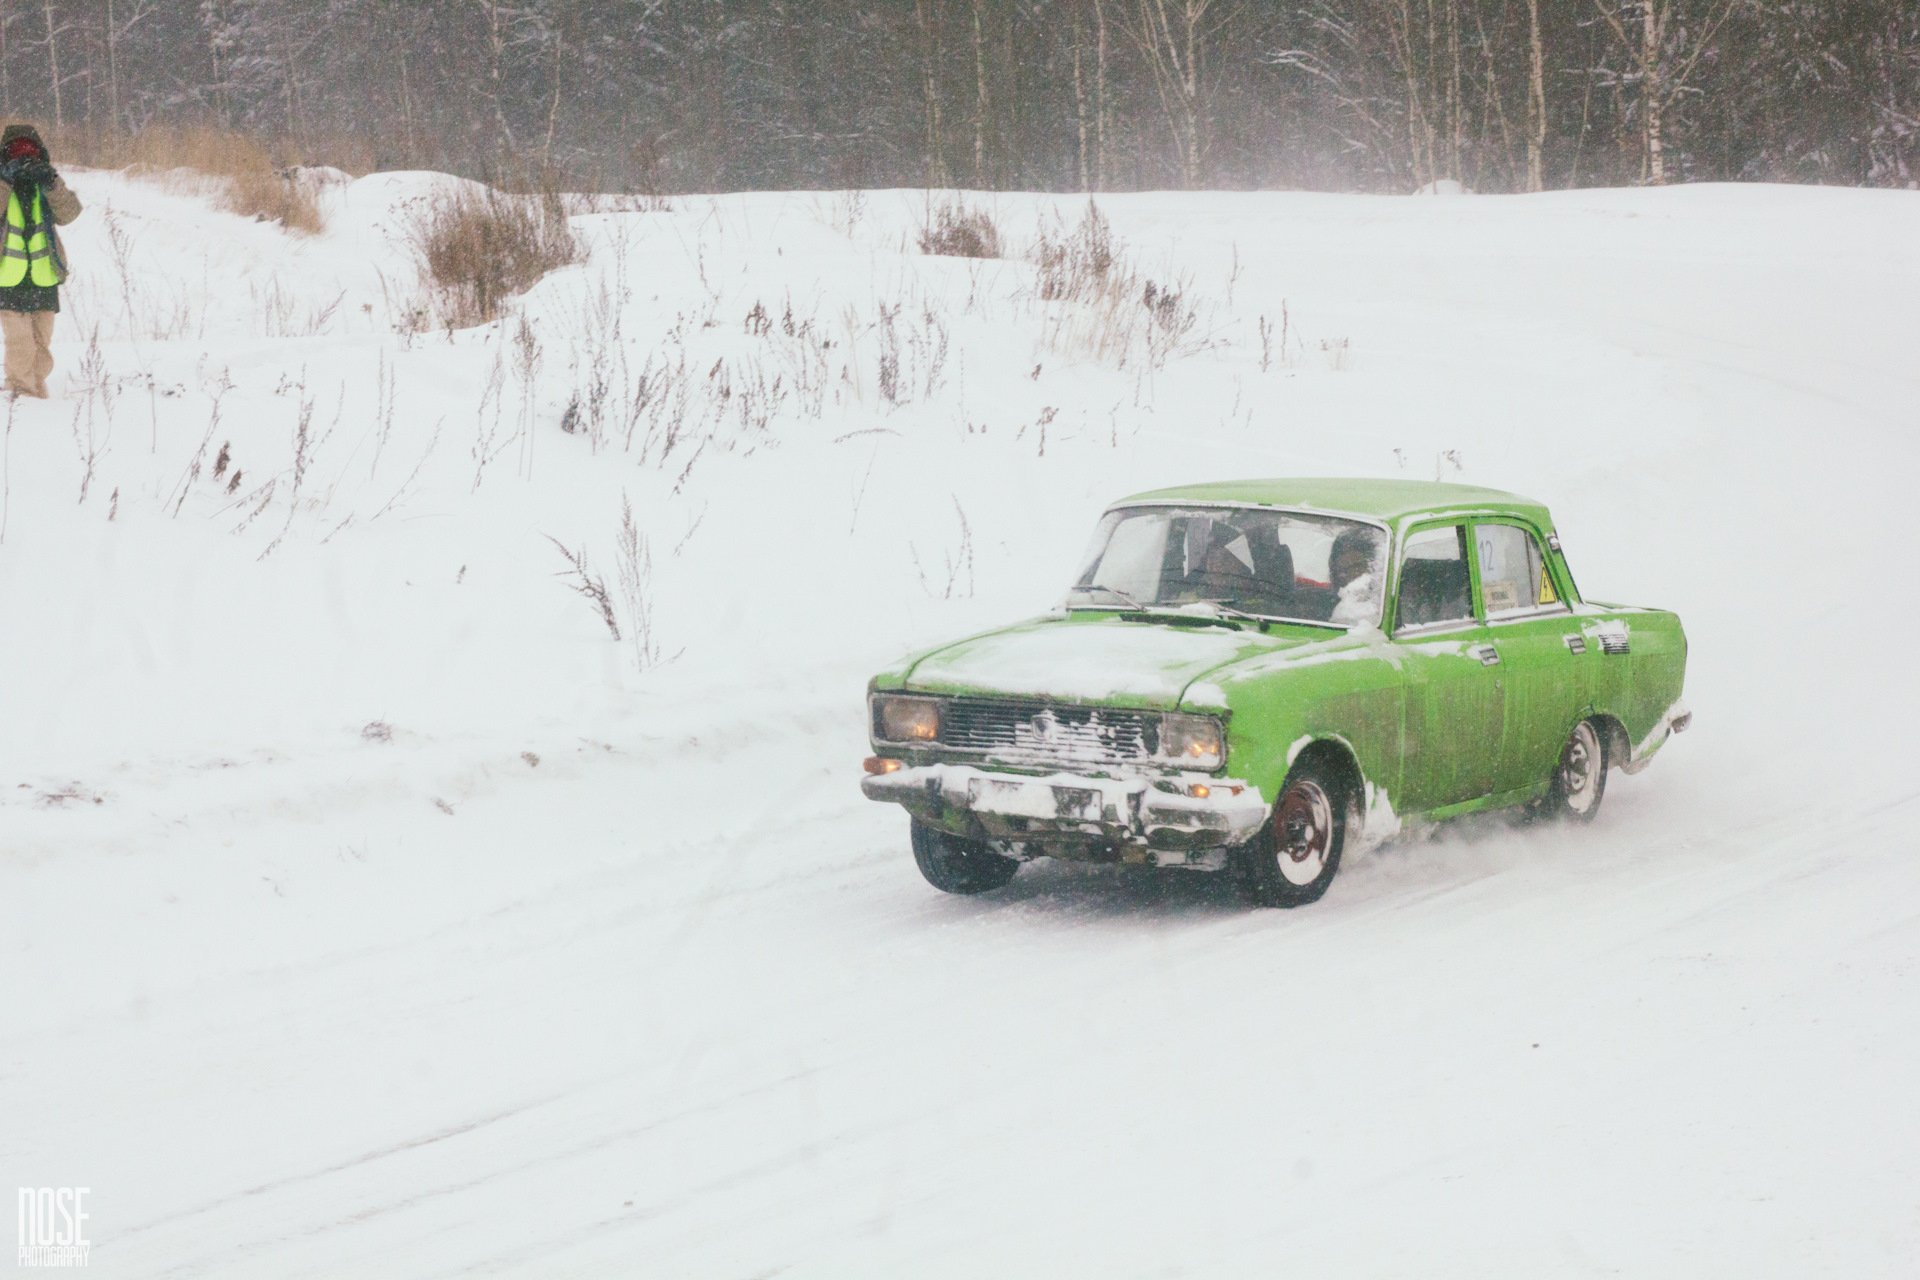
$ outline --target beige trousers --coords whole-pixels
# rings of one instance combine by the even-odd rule
[[[45,380],[55,365],[50,349],[57,313],[50,311],[23,312],[0,311],[0,331],[4,331],[6,383],[7,390],[43,398],[50,396]]]

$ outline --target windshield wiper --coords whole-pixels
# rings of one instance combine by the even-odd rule
[[[1215,601],[1194,601],[1216,607],[1216,614],[1191,613],[1177,607],[1147,605],[1122,590],[1106,586],[1091,586],[1072,589],[1081,592],[1101,591],[1117,597],[1128,605],[1132,611],[1127,620],[1148,620],[1172,622],[1176,624],[1218,626],[1239,631],[1239,627],[1227,617],[1216,615],[1223,613],[1257,622],[1262,621],[1255,616],[1235,610],[1219,610]]]
[[[1101,591],[1117,597],[1135,609],[1145,611],[1148,607],[1129,594],[1118,589],[1102,585],[1097,585],[1086,587],[1077,587],[1073,590],[1084,592]]]
[[[1238,603],[1237,597],[1226,600],[1207,600],[1199,602],[1213,606],[1218,613],[1228,616],[1263,623],[1273,620],[1268,617],[1254,614],[1235,607]]]
[[[1237,609],[1223,607],[1222,611],[1235,617],[1246,618],[1265,624],[1274,622],[1327,628],[1345,631],[1350,628],[1346,625],[1327,621],[1299,619],[1276,615],[1253,615]],[[1226,601],[1208,601],[1218,607],[1236,605],[1240,602],[1238,598],[1231,598]]]
[[[1191,613],[1167,609],[1157,609],[1122,613],[1121,620],[1132,622],[1148,622],[1190,627],[1205,626],[1226,628],[1237,632],[1241,630],[1240,623],[1232,618],[1213,614]]]

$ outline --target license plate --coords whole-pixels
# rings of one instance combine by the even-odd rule
[[[1056,808],[1056,816],[1063,819],[1099,820],[1101,816],[1101,794],[1098,790],[1056,786],[1052,786],[1052,791]]]
[[[1101,821],[1103,814],[1103,799],[1100,789],[1053,785],[1039,781],[976,778],[969,782],[969,802],[971,806],[986,812],[1045,820],[1084,821]]]

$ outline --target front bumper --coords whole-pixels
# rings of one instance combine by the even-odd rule
[[[1083,859],[1152,862],[1168,865],[1211,865],[1219,859],[1164,856],[1221,850],[1252,838],[1268,819],[1268,806],[1258,788],[1238,780],[1189,775],[1096,778],[1062,773],[1034,776],[996,772],[965,765],[933,764],[864,777],[861,788],[869,799],[898,803],[925,824],[963,836],[1026,846],[1028,852]],[[1204,797],[1188,793],[1195,786],[1206,788]]]

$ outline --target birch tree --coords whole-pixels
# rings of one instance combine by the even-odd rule
[[[60,128],[64,122],[62,103],[62,80],[59,67],[58,52],[58,39],[65,27],[57,20],[52,0],[44,0],[46,43],[49,65],[49,80],[53,106],[54,126]]]
[[[1643,150],[1643,180],[1655,186],[1666,183],[1666,120],[1671,109],[1688,89],[1688,80],[1739,0],[1709,0],[1697,7],[1675,0],[1593,0],[1594,4],[1627,53],[1632,69],[1622,80],[1636,88],[1640,107]]]
[[[1220,4],[1217,0],[1137,0],[1122,24],[1148,65],[1173,138],[1183,187],[1194,190],[1199,184],[1208,132],[1211,84],[1205,68],[1209,41],[1244,6]]]
[[[1095,155],[1094,176],[1096,189],[1102,191],[1108,190],[1109,176],[1107,153],[1108,125],[1108,99],[1107,80],[1109,42],[1106,6],[1111,0],[1091,0],[1095,21],[1095,78],[1094,113]]]
[[[1539,10],[1539,0],[1527,0],[1529,27],[1529,72],[1527,158],[1527,191],[1540,193],[1544,188],[1544,158],[1547,118],[1547,103],[1545,85],[1545,57]]]
[[[983,10],[986,0],[972,0],[972,46],[976,91],[973,144],[973,182],[976,187],[985,187],[987,183],[985,152],[985,142],[989,104],[988,85],[986,71]]]
[[[314,159],[425,163],[482,178],[550,162],[654,190],[946,184],[1099,191],[1132,185],[1273,186],[1402,191],[1453,178],[1485,191],[1689,178],[1904,185],[1920,183],[1920,0],[498,0],[0,0],[0,107],[103,136],[148,122],[243,129],[271,146],[294,132]]]
[[[925,120],[924,157],[925,181],[928,188],[944,188],[950,185],[944,155],[939,78],[940,54],[937,0],[915,0],[915,18],[920,41],[920,60]]]

